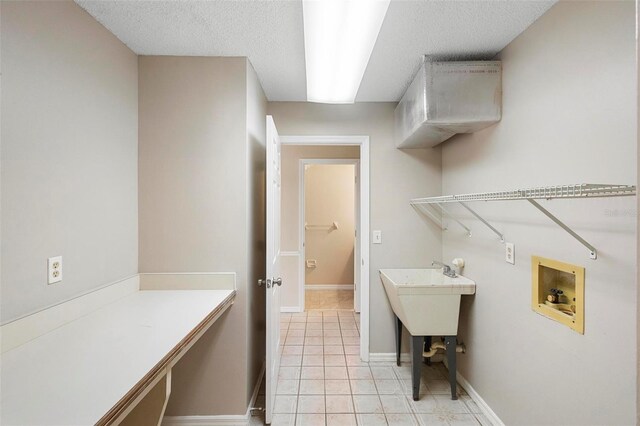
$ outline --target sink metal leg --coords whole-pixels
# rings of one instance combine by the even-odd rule
[[[456,342],[457,344],[456,336],[446,336],[445,339],[446,353],[448,365],[450,386],[451,386],[451,399],[456,401],[457,397],[456,367]]]
[[[418,402],[419,398],[419,392],[421,376],[421,371],[423,356],[423,350],[424,336],[412,336],[411,342],[412,358],[412,380],[413,400]]]
[[[432,337],[430,336],[425,336],[424,339],[424,351],[426,352],[430,350],[431,348],[432,341]],[[428,357],[424,359],[425,363],[429,366],[431,365],[431,359],[432,358]]]
[[[398,317],[394,315],[396,322],[396,358],[397,366],[401,366],[401,351],[402,331],[402,327],[403,327],[402,323]]]

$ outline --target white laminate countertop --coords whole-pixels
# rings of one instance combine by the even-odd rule
[[[195,329],[231,297],[235,290],[145,290],[134,293],[3,354],[0,359],[1,372],[0,422],[3,426],[18,425],[87,425],[96,423],[151,371]]]

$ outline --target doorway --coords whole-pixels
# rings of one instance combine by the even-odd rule
[[[359,354],[362,361],[369,362],[369,136],[280,136],[283,149],[290,147],[310,148],[315,147],[338,147],[358,149],[358,156],[349,158],[337,158],[337,160],[347,160],[345,164],[351,164],[354,170],[355,220],[353,238],[353,305],[349,305],[351,311],[359,311]],[[305,313],[305,289],[307,264],[305,260],[315,260],[305,254],[304,239],[305,226],[304,203],[304,187],[300,183],[300,167],[304,176],[304,163],[298,165],[297,176],[298,190],[296,207],[283,198],[283,221],[288,210],[288,217],[297,222],[295,236],[282,232],[285,245],[281,254],[284,265],[283,275],[289,276],[298,283],[296,294],[290,297],[284,295],[283,308],[282,312]],[[326,223],[311,223],[307,221],[307,225],[333,225],[334,220],[330,220]],[[336,157],[323,157],[323,161],[335,161]],[[298,240],[296,246],[287,245],[287,241]],[[309,162],[313,156],[299,157]],[[297,207],[298,212],[295,216],[291,210]],[[336,220],[339,229],[342,224]],[[313,165],[323,165],[321,161]],[[315,258],[317,266],[319,259]],[[286,172],[283,168],[283,177]],[[290,273],[285,272],[290,268]],[[323,232],[329,232],[328,228]]]
[[[351,310],[360,313],[359,283],[359,270],[355,261],[359,256],[358,230],[359,226],[358,214],[359,210],[358,181],[359,159],[301,159],[299,169],[300,207],[299,219],[301,248],[300,264],[301,274],[300,290],[304,299],[304,311],[329,310]]]

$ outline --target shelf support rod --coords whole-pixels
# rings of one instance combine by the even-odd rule
[[[500,232],[483,218],[467,205],[463,202],[462,201],[458,201],[460,205],[464,207],[466,209],[471,213],[486,226],[491,230],[500,238],[500,242],[504,244],[504,235]]]
[[[445,208],[441,203],[434,203],[439,206],[443,213],[443,215],[445,214],[447,215],[456,222],[460,226],[464,229],[466,230],[468,238],[469,237],[473,236],[472,235],[471,229],[466,226],[461,222],[446,209]]]
[[[532,199],[527,199],[530,203],[544,214],[583,245],[589,249],[591,259],[597,259],[597,249],[585,240],[568,226],[534,200]]]
[[[412,204],[412,207],[418,212],[422,213],[438,225],[443,231],[447,231],[448,230],[443,221],[436,217],[435,214],[428,209],[428,206],[419,204]]]

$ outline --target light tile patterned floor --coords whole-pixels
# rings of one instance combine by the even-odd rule
[[[459,399],[454,401],[450,399],[447,371],[442,364],[424,365],[422,370],[421,397],[419,401],[413,401],[411,395],[411,368],[408,363],[398,367],[393,363],[362,363],[359,357],[359,316],[352,311],[337,311],[333,310],[288,314],[281,314],[281,329],[284,345],[272,425],[332,426],[365,425],[489,425],[490,423],[463,389],[458,387]],[[262,424],[264,419],[257,417],[252,419],[252,425]]]

